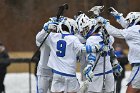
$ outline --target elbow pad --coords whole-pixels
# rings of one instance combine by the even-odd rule
[[[88,62],[89,63],[93,64],[96,60],[96,58],[94,54],[89,54],[87,58]]]
[[[91,53],[96,52],[96,47],[95,46],[87,45],[83,47],[81,51],[85,53],[86,52],[87,53]]]

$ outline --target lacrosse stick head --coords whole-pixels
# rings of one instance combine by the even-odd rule
[[[95,6],[91,8],[88,12],[94,12],[92,13],[96,16],[100,16],[98,15],[104,10],[101,10],[105,7],[103,6]]]

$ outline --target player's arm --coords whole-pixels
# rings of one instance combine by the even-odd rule
[[[56,32],[57,30],[57,25],[59,25],[53,22],[49,21],[48,22],[44,24],[43,28],[36,36],[36,43],[38,47],[40,44],[44,39],[50,32]]]
[[[94,75],[92,71],[93,68],[96,60],[96,56],[97,52],[98,52],[100,51],[96,51],[92,53],[87,53],[87,58],[86,56],[87,62],[88,62],[86,67],[84,68],[83,73],[86,77],[88,80],[88,81],[92,81],[92,79]],[[91,37],[93,38],[88,38],[86,42],[86,45],[88,46],[91,45],[89,46],[93,45],[97,45],[100,44],[96,41],[96,37]]]
[[[108,20],[104,18],[99,16],[96,20],[100,23],[101,23],[105,26],[104,27],[110,35],[115,37],[118,38],[125,38],[125,36],[129,33],[125,30],[127,29],[119,29],[111,25]]]
[[[102,49],[102,46],[98,44],[94,44],[88,45],[82,44],[77,37],[76,37],[74,41],[74,48],[76,52],[76,54],[81,55],[83,53],[88,53],[86,54],[93,53],[101,50],[99,49]]]
[[[123,15],[124,14],[120,13],[112,7],[111,8],[110,6],[109,11],[112,16],[114,16],[114,17],[119,24],[124,28],[127,28],[128,27],[128,23],[127,22],[123,16]]]
[[[111,61],[113,71],[116,76],[120,76],[123,69],[119,63],[115,54],[113,47],[110,49],[110,63]]]

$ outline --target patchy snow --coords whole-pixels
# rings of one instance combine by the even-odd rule
[[[6,89],[6,93],[29,93],[29,74],[27,73],[8,73],[6,76],[5,80],[4,84],[5,82]],[[122,88],[121,93],[125,93],[127,86],[126,86],[128,78],[130,74],[130,71],[128,71],[124,74],[126,74],[126,78],[122,81]],[[32,73],[31,78],[32,78],[31,83],[32,81],[31,85],[32,83],[32,93],[36,93],[36,80],[34,75]],[[77,73],[77,76],[80,82],[81,82],[80,79],[80,73]]]

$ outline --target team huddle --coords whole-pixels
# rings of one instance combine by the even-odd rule
[[[58,19],[54,17],[49,18],[49,21],[44,24],[43,28],[36,36],[36,43],[39,47],[46,36],[48,37],[43,44],[40,49],[40,60],[37,69],[37,93],[115,93],[115,86],[114,75],[118,76],[122,73],[122,68],[119,64],[114,53],[113,45],[114,41],[114,37],[118,38],[125,39],[125,40],[129,47],[128,59],[133,68],[129,79],[128,86],[126,93],[140,93],[140,49],[139,50],[140,44],[140,12],[131,12],[124,18],[122,14],[118,12],[112,7],[109,10],[111,15],[113,15],[116,20],[124,29],[118,29],[111,25],[108,20],[98,15],[99,10],[102,6],[95,6],[90,10],[97,14],[94,18],[89,18],[85,13],[81,12],[76,15],[74,19],[62,16]],[[80,60],[81,66],[81,70],[84,78],[84,84],[80,85],[76,76],[76,72],[77,60]]]

